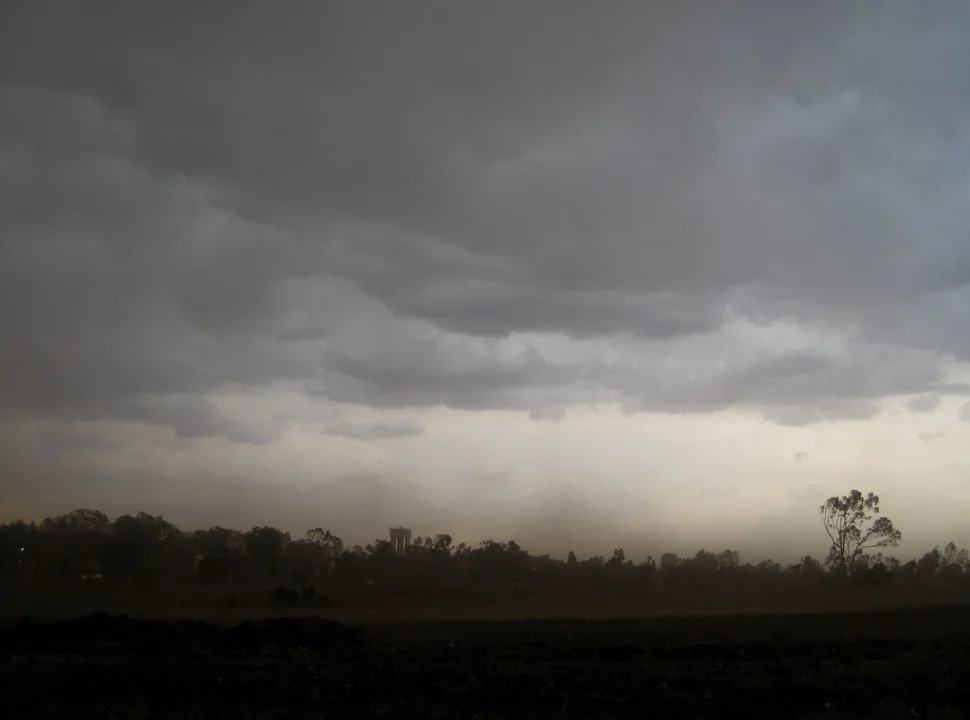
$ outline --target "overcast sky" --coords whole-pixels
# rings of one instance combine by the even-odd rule
[[[950,541],[970,541],[970,3],[797,0],[549,2],[168,0],[164,2],[23,0],[3,3],[0,35],[0,520],[43,517],[81,507],[160,514],[182,526],[276,524],[295,533],[322,524],[351,543],[374,541],[393,523],[471,541],[514,538],[534,552],[608,553],[622,545],[629,556],[735,547],[752,560],[826,550],[816,508],[829,494],[873,490],[904,534],[906,557]]]

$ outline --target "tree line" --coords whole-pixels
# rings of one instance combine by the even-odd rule
[[[820,560],[805,554],[798,563],[783,564],[767,559],[751,564],[730,548],[716,553],[703,548],[687,558],[670,552],[634,563],[621,548],[615,549],[611,557],[595,556],[580,560],[571,551],[565,560],[530,553],[513,541],[484,540],[476,547],[454,542],[448,533],[417,538],[404,553],[396,553],[387,538],[346,548],[340,538],[324,528],[311,528],[298,540],[275,527],[264,526],[242,531],[218,527],[184,532],[162,517],[140,512],[111,520],[101,511],[80,509],[37,523],[21,521],[0,525],[0,576],[40,579],[62,578],[139,583],[177,583],[246,588],[287,584],[301,586],[463,589],[476,590],[512,588],[651,590],[661,588],[708,591],[727,586],[786,584],[801,586],[840,582],[876,587],[894,584],[916,586],[965,585],[970,588],[968,552],[951,543],[904,563],[883,551],[898,545],[902,535],[888,518],[881,516],[878,496],[854,490],[847,495],[831,497],[819,507],[819,517],[831,543],[828,555]]]

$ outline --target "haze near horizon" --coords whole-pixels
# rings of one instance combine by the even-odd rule
[[[824,556],[827,544],[815,510],[827,497],[857,488],[876,492],[904,538],[899,557],[918,555],[937,544],[970,545],[967,440],[970,436],[970,60],[970,6],[956,3],[780,2],[505,2],[164,2],[6,2],[0,22],[0,522],[92,507],[113,515],[144,510],[185,528],[272,523],[299,536],[307,527],[326,526],[350,544],[371,542],[393,524],[468,541],[514,539],[531,552],[644,555],[734,547],[747,559]]]

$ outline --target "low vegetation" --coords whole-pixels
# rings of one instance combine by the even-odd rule
[[[0,526],[0,576],[36,580],[83,579],[145,584],[171,584],[233,588],[291,586],[296,593],[311,585],[323,592],[359,588],[483,591],[496,590],[640,592],[793,589],[846,585],[867,588],[970,589],[970,565],[967,552],[951,543],[904,563],[883,552],[897,545],[902,535],[880,512],[879,497],[854,490],[846,496],[829,498],[819,509],[823,527],[832,541],[829,555],[821,560],[806,555],[797,563],[784,565],[769,559],[745,563],[736,550],[700,550],[690,558],[668,553],[634,562],[618,547],[611,556],[579,559],[571,551],[566,559],[531,554],[514,541],[484,540],[476,547],[455,543],[447,533],[416,539],[403,554],[395,552],[387,539],[348,548],[332,532],[316,527],[297,540],[275,527],[255,527],[245,532],[216,527],[186,533],[161,517],[143,513],[122,516],[113,521],[99,511],[81,509],[35,524],[22,521]]]
[[[442,534],[416,540],[405,553],[395,553],[387,540],[348,549],[330,532],[317,527],[296,541],[274,527],[183,532],[161,518],[142,513],[110,520],[101,512],[80,510],[36,524],[15,523],[1,527],[3,587],[0,603],[19,596],[28,612],[0,632],[0,666],[8,685],[4,706],[18,717],[64,717],[84,707],[86,716],[107,718],[322,717],[626,717],[959,718],[970,708],[970,626],[963,608],[826,613],[820,598],[876,597],[970,599],[967,553],[951,544],[905,563],[885,555],[902,535],[880,512],[878,496],[856,492],[826,500],[818,512],[832,545],[828,557],[784,565],[768,560],[747,564],[731,549],[683,558],[670,553],[634,563],[618,548],[610,559],[533,556],[515,542],[485,541],[473,549]],[[44,604],[67,598],[68,615],[83,615],[82,600],[90,595],[102,603],[137,592],[169,604],[168,620],[97,614],[52,624],[38,621]],[[219,623],[199,622],[199,598],[217,599]],[[747,617],[688,616],[700,609],[749,611]],[[424,622],[404,621],[394,612],[410,600]],[[776,602],[781,614],[758,616],[754,599]],[[516,622],[446,622],[470,618],[530,617]],[[347,617],[379,621],[352,626],[331,621]],[[173,597],[191,595],[188,606],[173,606]]]

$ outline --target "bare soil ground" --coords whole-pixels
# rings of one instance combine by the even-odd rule
[[[509,620],[564,618],[597,618],[717,615],[841,613],[855,611],[875,611],[929,605],[970,606],[970,594],[964,591],[907,592],[897,589],[890,591],[827,591],[823,588],[745,589],[722,588],[705,592],[682,592],[550,591],[490,592],[382,589],[321,591],[334,601],[324,614],[327,618],[350,624],[390,622]],[[281,612],[269,606],[273,588],[202,588],[191,585],[140,586],[124,583],[75,581],[32,583],[0,582],[0,619],[30,615],[37,620],[54,620],[98,613],[120,614],[157,619],[189,618],[217,622],[239,622]],[[286,611],[288,615],[317,615],[319,609],[304,611]]]
[[[47,624],[23,620],[0,634],[0,684],[5,718],[85,717],[110,718],[720,718],[970,718],[970,611],[941,608],[915,611],[726,617],[379,623],[353,626],[321,618],[289,617],[224,624],[97,615]]]

